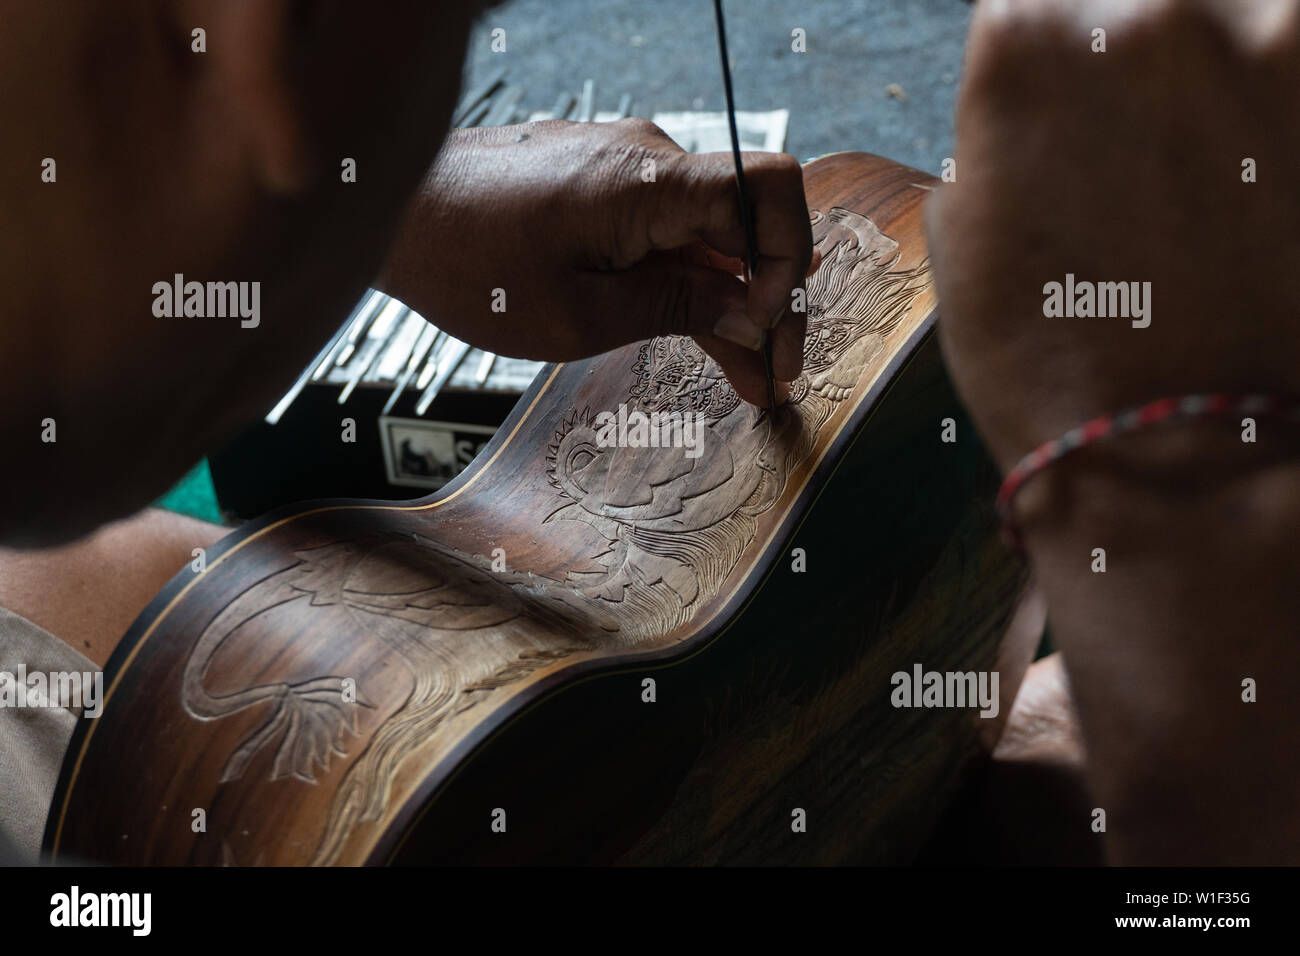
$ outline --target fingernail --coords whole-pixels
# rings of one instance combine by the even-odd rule
[[[714,328],[714,334],[751,350],[756,350],[760,348],[764,337],[762,331],[753,324],[744,312],[731,312],[724,315],[717,323]]]
[[[791,384],[785,382],[777,381],[775,384],[775,391],[778,406],[784,404],[788,399],[791,393]]]

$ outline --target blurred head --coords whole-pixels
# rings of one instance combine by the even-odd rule
[[[433,157],[450,122],[470,23],[485,4],[458,0],[85,0],[70,4],[27,0],[0,0],[0,115],[5,116],[5,148],[0,151],[0,209],[7,227],[0,236],[0,263],[6,291],[4,338],[35,352],[39,335],[15,320],[20,312],[92,309],[109,323],[119,307],[146,316],[151,284],[180,272],[198,279],[260,279],[263,299],[295,311],[355,293],[375,274],[402,205]],[[356,160],[356,184],[341,182],[344,158]],[[54,159],[56,184],[41,182],[44,159]],[[74,365],[82,358],[74,348],[59,360]]]
[[[0,522],[0,539],[20,543],[63,540],[146,505],[216,443],[268,408],[316,351],[378,271],[406,200],[436,155],[456,100],[469,26],[484,4],[465,0],[257,0],[0,0],[0,115],[5,119],[0,181],[0,438],[10,465],[0,483],[13,505]],[[259,328],[243,329],[239,321],[157,318],[153,288],[178,274],[200,283],[260,283]],[[45,421],[58,421],[58,444],[42,444]],[[355,161],[355,182],[344,182],[344,161]],[[87,494],[68,494],[85,480]]]

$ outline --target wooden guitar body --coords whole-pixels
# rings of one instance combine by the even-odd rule
[[[135,623],[108,665],[103,716],[82,723],[69,748],[46,830],[45,848],[57,857],[142,864],[296,865],[401,862],[902,862],[914,857],[968,765],[991,747],[1033,649],[1042,615],[1014,614],[1025,572],[997,540],[990,498],[995,476],[945,379],[932,334],[936,305],[919,216],[929,176],[865,154],[833,154],[805,167],[806,190],[823,263],[808,283],[809,329],[805,372],[775,416],[739,401],[717,369],[688,339],[665,338],[544,371],[480,458],[449,487],[417,503],[322,501],[275,513],[226,537],[199,573],[183,570]],[[980,719],[977,708],[895,708],[891,675],[919,664],[927,671],[999,671],[1000,716]],[[611,447],[608,423],[621,412],[635,430],[635,412],[698,425],[699,448],[644,447],[631,430]],[[942,442],[943,419],[954,418],[958,441]]]

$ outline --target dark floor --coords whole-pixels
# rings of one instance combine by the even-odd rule
[[[838,150],[867,150],[938,174],[942,159],[952,153],[952,112],[970,6],[962,0],[727,0],[726,11],[738,110],[791,109],[786,150],[803,160]],[[467,83],[505,64],[509,81],[526,85],[523,107],[548,110],[562,92],[578,93],[587,77],[597,81],[598,108],[613,110],[624,91],[655,110],[722,109],[724,101],[710,0],[513,0],[484,16],[471,40]],[[490,47],[492,29],[505,28],[506,52],[494,54]],[[793,29],[806,31],[807,53],[791,52]]]

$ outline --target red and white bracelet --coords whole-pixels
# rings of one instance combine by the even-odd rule
[[[1115,414],[1100,416],[1072,429],[1056,439],[1046,442],[1025,456],[1009,471],[997,495],[996,504],[1008,543],[1017,550],[1023,547],[1020,533],[1011,514],[1014,497],[1028,480],[1068,454],[1100,440],[1154,425],[1185,420],[1241,414],[1256,417],[1300,421],[1300,400],[1274,395],[1212,393],[1162,399]]]

